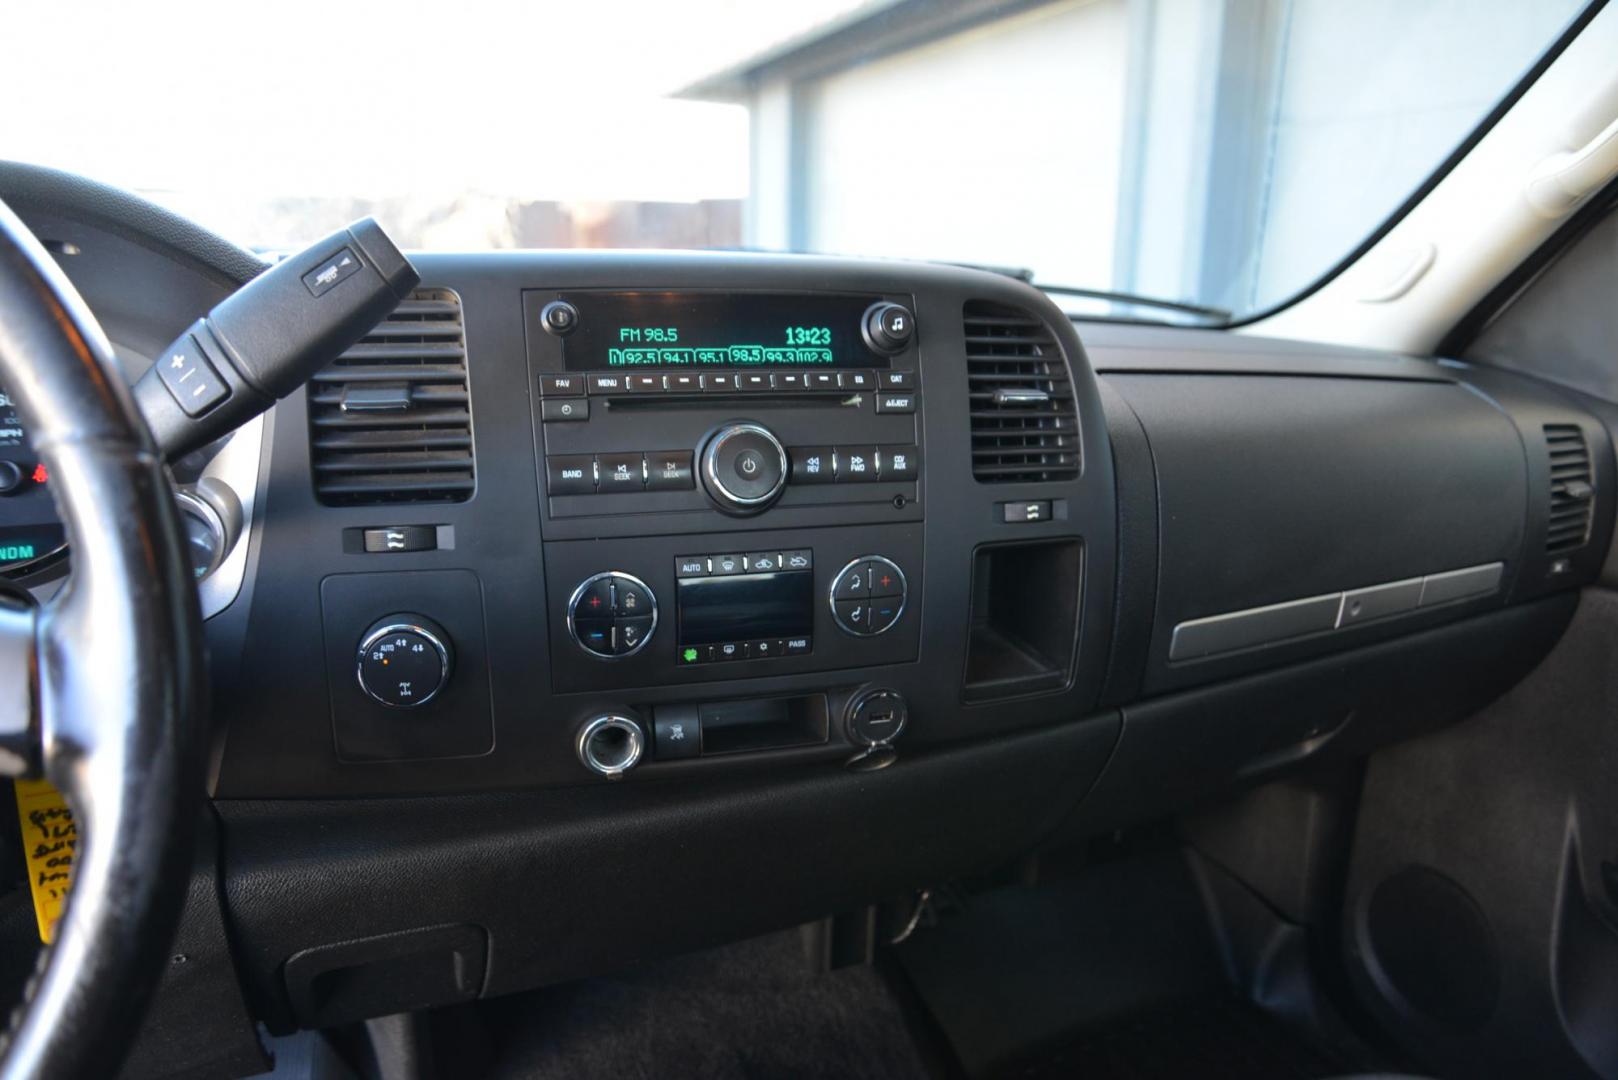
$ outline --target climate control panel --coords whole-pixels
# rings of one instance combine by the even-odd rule
[[[609,571],[595,574],[581,582],[574,591],[568,605],[567,623],[569,633],[575,643],[586,652],[600,659],[617,659],[638,653],[651,639],[657,626],[658,610],[655,595],[642,579],[620,571]]]

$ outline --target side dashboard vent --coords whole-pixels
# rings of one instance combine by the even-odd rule
[[[964,328],[970,400],[971,436],[974,478],[985,483],[1050,482],[1076,479],[1081,465],[1076,409],[1068,366],[1053,332],[1042,320],[1021,309],[974,300],[964,307]]]
[[[448,289],[418,289],[370,333],[312,379],[308,392],[311,463],[317,498],[327,505],[346,505],[465,501],[474,492],[475,474],[465,339],[460,298]]]
[[[1579,548],[1588,542],[1593,521],[1593,487],[1590,453],[1582,430],[1576,424],[1545,424],[1543,431],[1549,458],[1551,491],[1545,545],[1547,553],[1557,553]]]

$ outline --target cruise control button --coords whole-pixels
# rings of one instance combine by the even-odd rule
[[[647,589],[620,576],[615,583],[614,613],[621,617],[649,616],[654,607],[653,599]],[[619,626],[624,625],[624,618],[619,618]]]
[[[744,560],[740,554],[714,555],[710,561],[711,573],[715,575],[727,575],[744,573]]]
[[[833,483],[837,476],[837,463],[834,447],[803,447],[791,449],[788,454],[791,461],[791,482],[797,484]]]
[[[540,375],[538,381],[540,394],[544,397],[576,397],[585,395],[585,386],[584,377],[577,375]]]
[[[676,577],[689,577],[706,576],[708,572],[708,558],[704,556],[684,556],[676,558]]]
[[[890,413],[897,414],[907,414],[916,412],[916,397],[914,393],[906,392],[891,392],[885,391],[878,394],[876,401],[876,412],[880,414]]]
[[[692,489],[695,485],[692,467],[692,455],[690,451],[668,451],[646,454],[647,476],[646,485],[649,490],[677,490]]]
[[[863,599],[834,601],[834,613],[839,624],[849,632],[858,635],[869,634],[870,610],[870,601]]]
[[[919,461],[917,448],[913,446],[880,447],[880,478],[884,481],[904,481],[917,479],[919,471]]]
[[[598,484],[601,493],[620,491],[642,490],[644,483],[643,458],[640,454],[602,454],[597,456]]]
[[[859,562],[849,567],[838,577],[833,586],[833,600],[865,599],[870,593],[870,584],[868,572],[869,563]]]
[[[547,489],[550,495],[594,494],[596,490],[594,457],[590,455],[559,455],[546,457]]]
[[[619,618],[616,622],[613,652],[619,656],[638,650],[652,631],[653,620],[651,616],[630,618]]]
[[[869,601],[869,610],[866,633],[877,634],[887,630],[897,619],[904,603],[903,598],[897,597],[873,598]]]
[[[576,398],[574,399],[545,399],[541,401],[541,416],[543,421],[578,421],[587,420],[589,416],[589,399]]]
[[[878,479],[875,448],[867,446],[841,447],[837,449],[838,463],[837,479],[841,482],[870,482]]]

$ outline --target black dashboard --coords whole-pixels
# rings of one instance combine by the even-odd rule
[[[1591,407],[1541,383],[1491,369],[1206,331],[1073,323],[1036,289],[991,273],[924,264],[736,254],[492,253],[413,256],[423,287],[362,342],[194,472],[233,493],[242,524],[202,583],[213,672],[212,814],[219,849],[194,906],[227,913],[236,947],[219,961],[274,1030],[400,1008],[382,983],[333,999],[320,981],[383,931],[400,947],[477,956],[476,976],[410,990],[434,1004],[496,994],[824,916],[1157,814],[1308,761],[1355,755],[1459,719],[1513,686],[1552,647],[1608,558],[1615,490],[1609,429]],[[243,278],[245,264],[183,231],[117,228],[6,192],[39,234],[81,252],[62,261],[125,350],[150,355]]]

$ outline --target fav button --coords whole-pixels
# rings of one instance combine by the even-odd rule
[[[585,382],[582,376],[569,374],[565,375],[548,374],[539,376],[538,382],[541,395],[545,397],[570,397],[583,396],[585,392]]]

